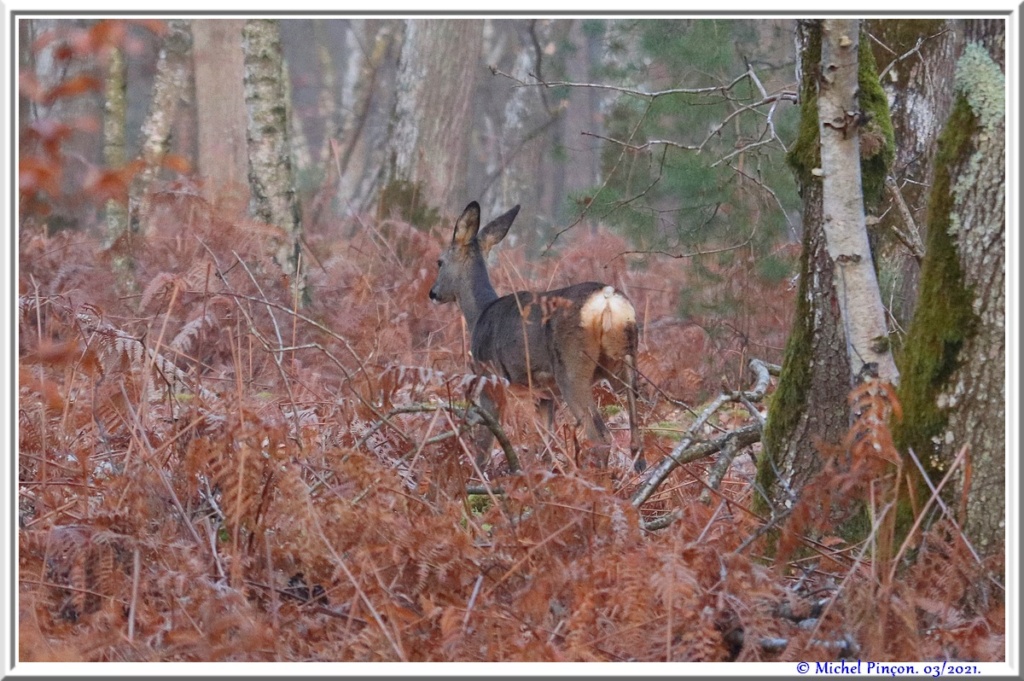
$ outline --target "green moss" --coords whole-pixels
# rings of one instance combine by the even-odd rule
[[[869,137],[873,143],[862,142],[862,182],[865,205],[870,211],[883,197],[885,176],[895,157],[895,138],[886,95],[879,81],[877,67],[867,34],[862,32],[859,44],[858,67],[859,104],[862,111],[870,116],[870,120],[861,132],[862,138]],[[811,172],[821,166],[817,95],[821,58],[821,23],[809,27],[808,43],[803,55],[802,69],[804,74],[800,90],[800,120],[797,138],[786,158],[794,170],[801,186],[821,180]]]
[[[809,359],[812,355],[813,321],[811,317],[808,299],[807,283],[810,277],[810,230],[805,228],[800,265],[800,279],[794,325],[788,339],[777,389],[771,397],[769,416],[764,429],[762,453],[757,468],[757,481],[763,490],[771,490],[775,487],[777,466],[773,465],[768,457],[776,457],[786,439],[794,433],[800,417],[806,410],[806,397],[810,389],[812,375]],[[768,500],[761,495],[755,495],[755,512],[762,513],[770,511]]]
[[[979,125],[966,97],[959,94],[949,119],[939,139],[934,181],[929,202],[926,253],[921,274],[919,299],[902,354],[898,360],[902,380],[898,393],[903,410],[903,420],[893,428],[896,445],[902,452],[911,447],[934,474],[934,455],[937,450],[935,441],[945,430],[947,417],[936,401],[959,364],[958,353],[977,322],[971,305],[971,296],[965,285],[954,239],[950,232],[952,214],[954,209],[953,172],[965,162],[972,150],[972,138]]]
[[[800,85],[800,118],[797,138],[787,156],[787,161],[794,170],[801,187],[821,180],[810,172],[821,165],[817,107],[817,79],[820,72],[821,52],[821,24],[819,20],[805,27],[808,32],[807,44],[801,55],[802,81]]]
[[[862,187],[866,212],[873,212],[883,197],[885,178],[895,157],[895,137],[886,94],[881,85],[874,56],[870,48],[870,38],[863,30],[859,42],[858,74],[859,102],[860,110],[869,116],[868,122],[861,131],[861,161]]]

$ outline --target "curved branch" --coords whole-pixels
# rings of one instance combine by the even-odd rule
[[[769,383],[770,372],[768,366],[759,359],[751,359],[749,367],[758,379],[752,391],[745,392],[723,393],[707,407],[689,428],[687,434],[673,450],[656,466],[647,475],[643,483],[633,496],[631,500],[632,505],[637,508],[648,500],[673,470],[682,464],[696,460],[723,449],[727,446],[733,446],[738,450],[761,440],[761,423],[751,424],[725,434],[708,442],[692,444],[697,431],[711,415],[727,402],[746,400],[753,402],[762,400]]]

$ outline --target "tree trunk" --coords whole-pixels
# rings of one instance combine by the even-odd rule
[[[782,372],[764,433],[764,450],[758,464],[758,483],[768,498],[759,500],[762,509],[772,506],[781,507],[792,502],[801,488],[822,467],[818,444],[839,442],[849,427],[849,410],[846,400],[849,390],[847,379],[851,372],[833,279],[834,264],[828,252],[823,227],[822,180],[812,171],[819,166],[817,88],[816,76],[821,59],[821,21],[814,20],[798,22],[800,100],[801,104],[799,137],[788,158],[800,181],[803,204],[803,242],[796,316],[786,349]]]
[[[465,203],[467,163],[471,130],[472,97],[476,75],[483,67],[480,58],[482,46],[483,22],[479,20],[432,20],[408,19],[406,23],[405,36],[399,63],[398,92],[391,134],[388,141],[389,183],[408,183],[412,191],[414,205],[396,207],[408,215],[421,207],[448,207]]]
[[[150,111],[142,126],[142,152],[143,168],[132,184],[129,205],[133,231],[139,229],[139,223],[148,220],[151,188],[160,171],[163,161],[169,150],[172,130],[181,103],[187,97],[188,71],[192,40],[187,20],[176,19],[168,22],[168,30],[158,57]]]
[[[193,57],[195,74],[196,114],[198,125],[198,168],[207,188],[207,199],[227,213],[236,216],[242,215],[249,200],[247,148],[243,122],[247,118],[243,85],[244,74],[242,44],[242,32],[246,21],[231,19],[193,19],[191,25],[193,40]]]
[[[123,54],[119,48],[110,51],[105,92],[104,115],[104,161],[108,171],[125,168],[127,158],[126,136],[127,99],[126,66]],[[112,198],[105,201],[106,243],[113,248],[112,264],[119,293],[126,294],[133,290],[132,272],[133,268],[132,254],[127,242],[129,221],[127,204],[119,198]]]
[[[829,253],[835,264],[834,273],[838,302],[844,326],[851,371],[854,379],[871,375],[893,384],[898,384],[899,375],[891,352],[885,316],[866,230],[861,173],[861,108],[858,102],[860,20],[827,19],[822,26],[822,55],[819,85],[818,106],[824,221],[824,227]]]
[[[920,273],[919,260],[905,242],[921,242],[927,220],[927,199],[933,176],[936,140],[949,114],[953,100],[953,89],[941,85],[952,81],[955,63],[963,44],[963,28],[959,20],[884,19],[867,21],[867,31],[878,39],[870,43],[877,63],[884,72],[882,83],[890,104],[890,112],[897,144],[886,204],[873,211],[881,220],[871,231],[871,243],[883,284],[883,296],[889,305],[889,312],[900,327],[906,328],[913,314]]]
[[[347,65],[342,79],[341,96],[341,126],[337,133],[339,145],[338,172],[338,195],[343,213],[358,213],[366,210],[379,185],[385,160],[387,126],[379,124],[379,120],[387,116],[376,116],[374,112],[394,109],[384,98],[391,88],[384,86],[386,67],[395,44],[395,28],[391,23],[378,20],[350,20],[346,40]]]
[[[1005,388],[1004,299],[1005,255],[1005,135],[1004,76],[998,63],[1003,59],[1003,22],[979,22],[967,31],[969,43],[957,65],[954,82],[958,98],[940,139],[929,209],[927,254],[921,276],[921,293],[901,362],[905,379],[900,392],[904,415],[896,431],[898,446],[912,448],[926,464],[933,479],[943,476],[962,449],[966,447],[967,461],[960,469],[960,493],[950,498],[966,500],[964,531],[981,554],[999,554],[1005,542]]]
[[[250,213],[257,219],[280,228],[285,234],[275,252],[275,258],[286,274],[292,276],[298,301],[304,296],[305,286],[300,258],[301,220],[295,189],[290,145],[283,63],[277,20],[250,20],[245,22],[243,37],[245,100],[248,117],[247,134],[249,157]]]
[[[530,212],[536,212],[539,207],[540,192],[537,181],[539,149],[548,149],[549,143],[548,125],[555,119],[547,115],[541,96],[542,88],[515,87],[503,78],[497,91],[502,94],[509,93],[501,110],[501,120],[492,153],[487,160],[486,174],[494,179],[483,196],[482,204],[487,208],[486,214],[496,214],[517,203],[530,207]],[[534,39],[541,44],[546,42],[551,22],[538,20],[516,21],[516,30],[511,32],[515,40],[515,56],[511,70],[511,76],[525,80],[528,73],[535,72]],[[526,237],[525,233],[521,231],[519,236]]]

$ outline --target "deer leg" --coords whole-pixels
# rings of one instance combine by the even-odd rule
[[[476,452],[475,459],[477,467],[483,472],[489,460],[495,437],[492,431],[484,424],[473,427],[473,439]],[[477,402],[480,409],[485,411],[494,418],[496,422],[500,423],[501,411],[495,401],[488,392],[487,385],[480,390]]]
[[[576,419],[577,425],[582,425],[587,439],[592,443],[600,467],[606,467],[610,450],[610,434],[594,401],[590,382],[597,364],[591,361],[588,371],[586,366],[564,366],[556,375],[556,381],[564,400]]]
[[[634,471],[641,472],[646,469],[646,462],[642,450],[642,440],[637,417],[636,395],[637,385],[637,372],[635,362],[635,350],[624,357],[624,363],[626,375],[626,386],[627,402],[630,430],[630,450],[634,463]]]

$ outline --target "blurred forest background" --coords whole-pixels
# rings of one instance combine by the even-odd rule
[[[65,19],[25,16],[17,20],[19,211],[19,635],[21,660],[611,660],[1004,659],[1002,405],[1002,181],[984,177],[979,224],[998,226],[966,292],[946,227],[975,203],[947,200],[971,153],[1002,154],[1001,117],[976,103],[1001,101],[1004,32],[999,20],[874,20],[859,22],[861,205],[878,281],[879,315],[886,329],[873,346],[899,363],[904,383],[856,382],[824,242],[817,97],[823,22],[781,19]],[[490,266],[498,294],[596,280],[614,284],[634,301],[640,324],[641,419],[651,470],[644,476],[587,467],[567,414],[547,433],[528,398],[508,391],[502,425],[512,442],[480,470],[464,438],[479,378],[473,374],[459,310],[430,304],[427,295],[456,217],[472,199],[481,202],[485,221],[519,203],[523,211]],[[617,444],[624,443],[623,397],[604,384],[596,390]],[[990,95],[969,98],[959,68],[972,62]],[[969,385],[967,399],[945,400],[948,384]]]

